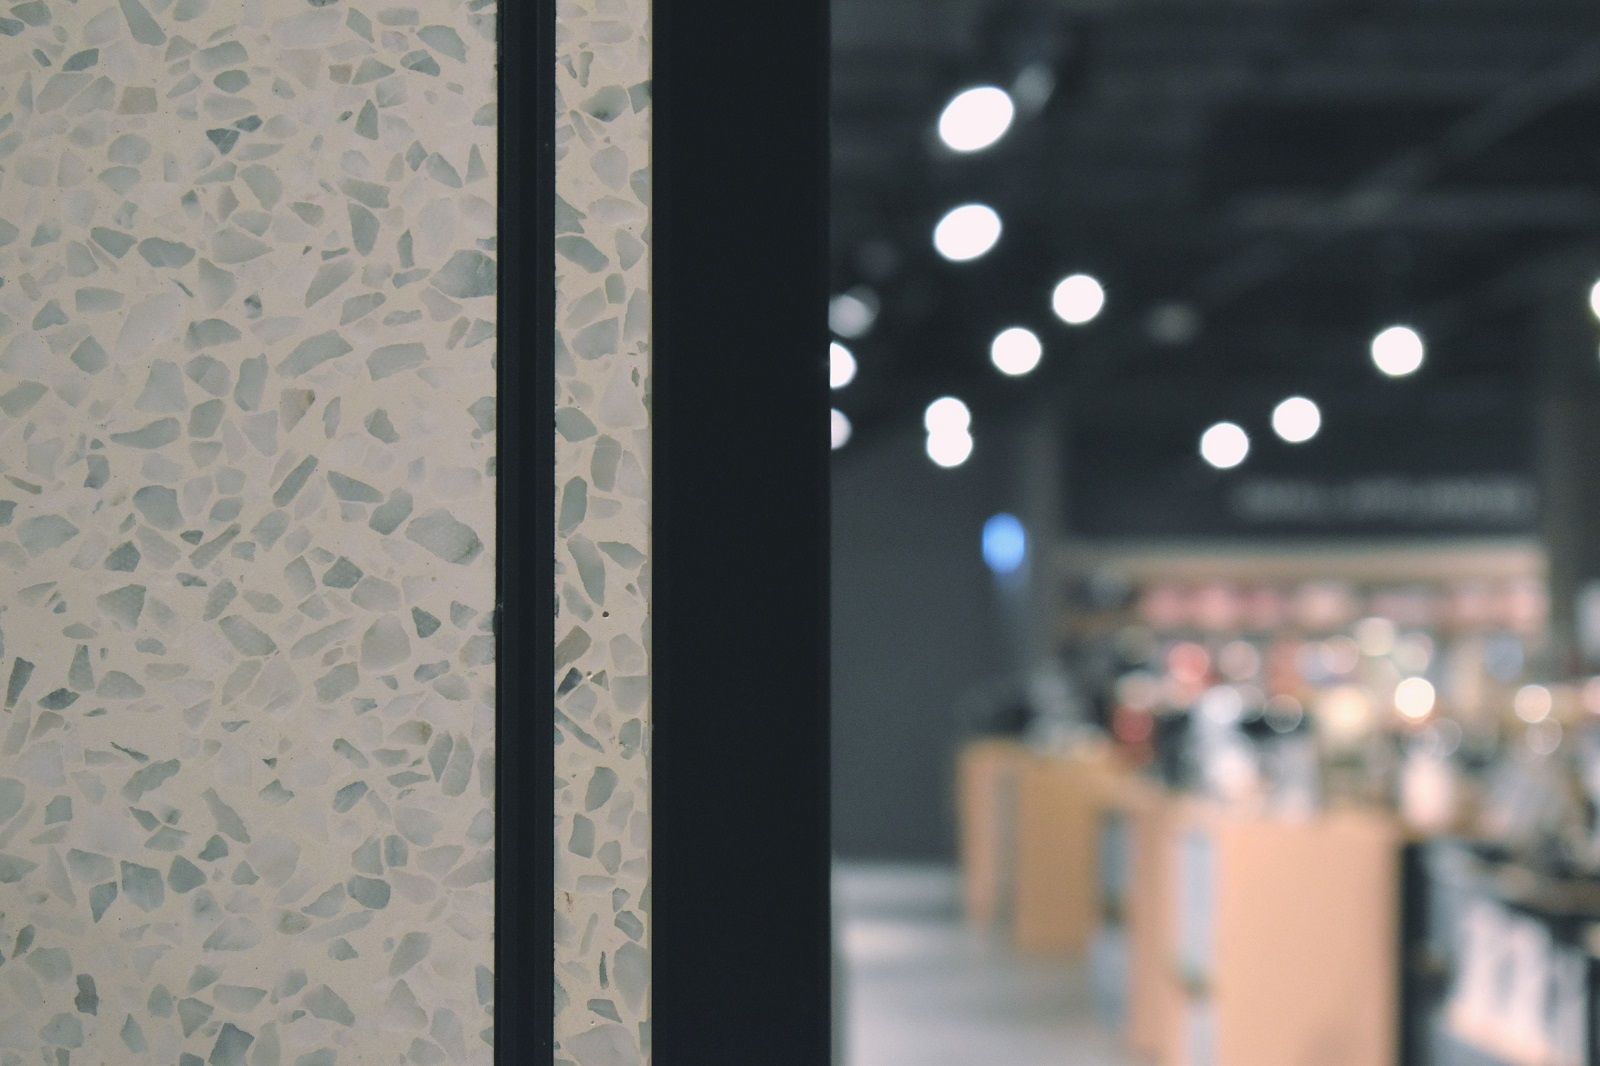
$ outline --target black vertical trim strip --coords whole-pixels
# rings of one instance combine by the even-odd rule
[[[659,1],[654,8],[653,415],[653,770],[652,1031],[656,1066],[821,1066],[829,1061],[830,967],[827,777],[828,403],[826,322],[828,5],[824,2],[769,4],[755,11],[743,0]]]
[[[1428,1061],[1427,1020],[1431,1017],[1434,997],[1429,986],[1431,979],[1424,967],[1430,954],[1429,925],[1428,844],[1413,840],[1402,843],[1400,850],[1399,920],[1397,924],[1399,939],[1397,955],[1399,970],[1397,982],[1399,1008],[1396,1013],[1396,1062],[1421,1066]]]
[[[500,0],[499,89],[497,500],[497,684],[495,945],[495,1061],[508,1066],[550,1062],[554,1054],[553,753],[554,703],[554,228],[555,0]]]

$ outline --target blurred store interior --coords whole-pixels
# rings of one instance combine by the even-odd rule
[[[832,0],[833,797],[846,1066],[1132,1066],[1593,1066],[1600,1063],[1600,16],[1588,0]]]

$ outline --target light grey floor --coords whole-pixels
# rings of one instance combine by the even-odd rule
[[[1086,974],[1074,964],[1021,959],[963,926],[960,916],[955,872],[941,868],[844,865],[834,871],[845,975],[847,1066],[1133,1066],[1113,1037],[1093,1017]]]

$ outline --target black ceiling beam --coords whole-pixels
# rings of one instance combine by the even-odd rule
[[[1339,213],[1348,220],[1361,219],[1366,229],[1395,217],[1413,196],[1454,167],[1481,154],[1558,105],[1600,85],[1600,42],[1591,41],[1578,48],[1563,62],[1530,77],[1522,83],[1493,97],[1479,109],[1450,124],[1436,139],[1394,155],[1357,180],[1337,201]],[[1208,272],[1199,280],[1190,298],[1209,311],[1226,305],[1271,282],[1300,258],[1312,254],[1350,229],[1320,231],[1314,239],[1292,242],[1273,240],[1253,245]]]
[[[1222,214],[1226,225],[1243,229],[1314,233],[1362,230],[1472,232],[1551,230],[1566,232],[1600,229],[1600,195],[1589,188],[1556,188],[1432,190],[1409,198],[1402,209],[1379,217],[1354,209],[1350,201],[1299,191],[1255,191],[1231,197]]]

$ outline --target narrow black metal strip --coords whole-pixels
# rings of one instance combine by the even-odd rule
[[[495,1061],[508,1066],[551,1062],[554,1044],[553,804],[554,642],[554,230],[555,0],[500,3],[498,256],[497,651],[497,871],[495,897]]]

